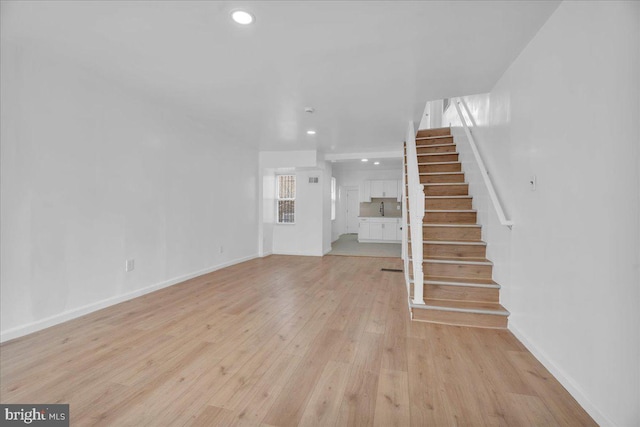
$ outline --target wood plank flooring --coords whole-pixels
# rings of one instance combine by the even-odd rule
[[[164,426],[346,426],[557,425],[595,425],[593,420],[535,358],[506,330],[489,330],[410,322],[402,273],[382,272],[380,268],[402,268],[398,258],[270,256],[233,266],[0,345],[0,402],[5,403],[70,403],[71,425]]]

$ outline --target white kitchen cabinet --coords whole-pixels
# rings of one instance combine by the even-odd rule
[[[365,218],[361,218],[359,219],[358,240],[360,241],[369,239],[370,233],[370,229],[368,220]]]
[[[371,180],[370,183],[370,194],[371,198],[383,198],[384,196],[384,181],[380,180]]]
[[[360,182],[359,191],[359,201],[360,203],[371,202],[371,181],[367,180]]]
[[[397,223],[395,222],[385,222],[387,223],[382,223],[382,240],[388,241],[392,241],[397,240]]]
[[[398,189],[399,185],[397,180],[369,180],[369,194],[370,198],[398,198]]]
[[[370,202],[372,198],[394,198],[400,202],[402,195],[402,180],[365,180],[360,183],[359,190],[359,198],[361,203]]]
[[[361,217],[359,220],[358,242],[398,243],[402,237],[398,233],[399,225],[401,222],[401,218],[379,217]]]
[[[383,226],[384,224],[380,222],[370,222],[369,227],[369,239],[374,240],[383,240]]]
[[[398,190],[398,181],[396,180],[384,180],[386,181],[382,181],[383,185],[383,197],[388,198],[397,198]]]

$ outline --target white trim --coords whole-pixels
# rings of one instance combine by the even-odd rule
[[[343,153],[331,153],[325,155],[325,161],[340,160],[350,160],[366,158],[370,159],[381,158],[404,158],[404,150],[392,150],[394,151],[374,152]]]
[[[358,239],[358,243],[387,243],[400,244],[403,242],[400,240],[386,240],[366,239]]]
[[[294,256],[300,256],[317,257],[321,257],[324,255],[321,253],[313,253],[307,252],[308,253],[296,252],[283,251],[285,252],[278,251],[275,251],[274,250],[273,255]]]
[[[558,366],[532,341],[517,326],[513,319],[509,319],[508,329],[533,355],[562,385],[576,400],[583,408],[600,426],[604,427],[615,426],[613,422],[599,410],[595,404],[587,397],[582,389],[575,380],[565,373],[563,369]]]
[[[474,265],[484,265],[491,266],[494,264],[490,261],[467,261],[462,258],[459,260],[445,259],[423,258],[423,263],[442,264],[451,264]],[[411,257],[409,261],[414,261]]]
[[[486,243],[483,241],[456,241],[434,240],[425,240],[424,239],[423,244],[444,245],[453,245],[476,246],[486,246]]]
[[[73,309],[17,327],[9,329],[0,333],[0,342],[5,342],[65,322],[116,304],[174,285],[199,276],[233,265],[253,259],[258,258],[257,254],[233,260],[192,273],[181,276],[124,294],[112,297]]]
[[[505,310],[495,309],[496,310],[486,309],[480,309],[462,308],[441,306],[437,306],[426,304],[412,304],[411,307],[416,309],[431,310],[453,312],[467,313],[478,314],[490,315],[503,316],[509,316],[509,312]]]
[[[263,253],[260,255],[258,256],[262,258],[272,255],[273,253],[272,251],[268,251],[270,252]]]

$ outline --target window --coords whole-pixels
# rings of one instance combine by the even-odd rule
[[[295,223],[295,207],[296,185],[296,179],[294,175],[279,175],[277,178],[277,187],[276,191],[277,205],[277,223],[282,224],[291,224]]]
[[[331,220],[335,220],[336,218],[336,180],[333,176],[331,179]]]

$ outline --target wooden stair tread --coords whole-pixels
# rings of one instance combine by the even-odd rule
[[[500,287],[500,285],[491,279],[465,278],[448,277],[434,276],[428,276],[424,275],[424,283],[435,284],[464,285],[474,286],[483,286]]]
[[[477,211],[472,209],[471,210],[467,209],[425,209],[425,212],[434,213],[458,213],[462,212],[467,213],[477,213]],[[408,213],[412,211],[408,210],[407,210]]]
[[[453,186],[468,185],[468,183],[464,182],[455,182],[451,183],[424,183],[420,185],[429,186]]]
[[[436,240],[423,240],[423,244],[447,245],[469,245],[486,246],[486,243],[483,241],[456,241]],[[410,239],[408,243],[411,243]]]
[[[448,137],[452,136],[450,127],[440,127],[442,128],[419,129],[416,133],[416,139],[421,138],[439,136],[448,136]]]
[[[452,161],[448,162],[443,162],[423,163],[418,163],[418,166],[424,166],[443,165],[445,164],[448,165],[461,163],[458,161]],[[453,153],[438,153],[441,154],[459,154],[455,152]]]
[[[450,138],[453,136],[451,135],[436,135],[438,136],[419,137],[415,137],[416,141],[427,140],[439,139],[446,138]]]
[[[445,212],[449,212],[451,213],[456,212],[460,212],[475,213],[478,211],[471,209],[472,210],[464,209],[443,209],[439,210],[425,209],[425,212],[438,212],[440,213]]]
[[[417,156],[444,156],[458,154],[460,153],[456,152],[443,152],[441,153],[418,153]]]
[[[477,287],[483,287],[499,289],[502,287],[491,279],[475,279],[467,278],[445,277],[425,276],[422,284],[429,285],[454,286]],[[415,283],[413,279],[409,279],[410,283]]]
[[[425,196],[426,199],[461,199],[466,198],[470,199],[473,197],[469,195],[447,195],[445,196]]]
[[[444,144],[426,144],[422,145],[416,144],[416,147],[419,148],[426,148],[441,147],[445,147],[454,146],[457,144],[453,143],[448,143]],[[449,138],[452,136],[446,136],[442,138]]]
[[[422,226],[425,227],[468,227],[481,228],[481,224],[450,224],[452,223],[446,224],[427,223],[423,223]]]
[[[423,262],[442,263],[450,263],[454,264],[459,263],[469,264],[490,265],[494,264],[486,258],[468,257],[441,257],[429,256],[427,257],[423,257]]]
[[[425,305],[411,303],[412,308],[421,309],[433,309],[437,310],[461,312],[484,314],[489,314],[503,316],[508,316],[509,312],[502,306],[498,303],[467,301],[445,300],[425,299]]]
[[[451,175],[457,175],[464,174],[464,172],[422,172],[418,174],[422,176],[432,176]]]

